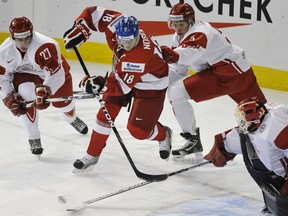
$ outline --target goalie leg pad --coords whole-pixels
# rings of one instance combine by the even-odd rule
[[[288,196],[284,196],[280,195],[279,191],[274,187],[270,184],[262,184],[261,187],[263,195],[264,201],[266,205],[269,210],[273,215],[282,216],[287,216],[288,214],[288,204],[287,206],[288,200]]]

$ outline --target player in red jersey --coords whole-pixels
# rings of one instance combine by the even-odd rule
[[[78,46],[89,39],[92,31],[100,32],[105,34],[107,42],[113,53],[113,61],[112,70],[106,81],[102,76],[84,77],[80,84],[85,91],[89,93],[102,89],[106,108],[114,122],[122,107],[127,105],[131,100],[131,96],[134,98],[130,115],[128,121],[127,128],[133,137],[137,139],[155,140],[159,142],[159,151],[161,159],[168,159],[171,151],[171,129],[160,124],[158,120],[162,111],[168,82],[168,65],[162,58],[161,48],[153,38],[140,29],[136,18],[132,16],[127,16],[121,13],[96,6],[86,8],[76,20],[73,27],[64,34],[65,47],[68,50]],[[85,169],[91,165],[96,164],[110,134],[111,128],[101,108],[96,115],[96,123],[93,129],[86,156],[81,159],[77,159],[74,164],[75,169]]]

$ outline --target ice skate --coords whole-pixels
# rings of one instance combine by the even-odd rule
[[[178,149],[172,150],[173,160],[176,161],[189,161],[193,163],[200,163],[203,159],[203,155],[202,153],[203,149],[200,138],[199,128],[197,128],[196,131],[197,134],[196,135],[192,135],[189,133],[183,133],[179,134],[185,139],[186,139],[186,143],[180,148]],[[192,156],[187,157],[185,156],[190,155]]]
[[[261,213],[267,215],[273,215],[267,207],[266,205],[265,205],[262,210]]]
[[[172,144],[171,145],[172,139],[172,131],[169,127],[165,126],[164,128],[166,129],[166,137],[164,141],[159,142],[159,153],[161,158],[164,159],[168,160],[171,152]]]
[[[73,170],[73,173],[82,172],[80,171],[87,170],[85,171],[89,170],[91,170],[86,168],[90,168],[92,169],[97,163],[99,159],[99,156],[97,156],[95,157],[88,154],[86,156],[81,159],[78,159],[74,162],[73,166],[76,168]]]
[[[29,139],[30,149],[31,149],[31,153],[39,157],[40,160],[40,156],[43,152],[43,149],[41,144],[41,140],[39,139]]]
[[[87,134],[88,130],[88,127],[87,126],[80,118],[76,117],[76,118],[71,124],[79,133],[83,134]]]

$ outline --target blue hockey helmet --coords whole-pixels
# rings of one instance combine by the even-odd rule
[[[116,33],[117,39],[122,40],[130,40],[138,37],[139,33],[139,27],[137,19],[133,16],[128,16],[130,17],[125,16],[120,19],[116,26]]]

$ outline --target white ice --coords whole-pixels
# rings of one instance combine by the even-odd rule
[[[136,189],[94,203],[79,212],[69,213],[66,209],[75,207],[88,200],[126,188],[144,181],[136,177],[113,131],[110,137],[97,165],[89,172],[72,174],[74,160],[85,155],[96,114],[100,106],[96,99],[75,100],[78,116],[84,120],[89,126],[89,133],[85,135],[78,134],[72,127],[62,120],[56,109],[52,107],[40,112],[40,122],[41,138],[44,151],[40,160],[30,153],[27,135],[22,125],[20,118],[14,117],[4,105],[0,102],[0,161],[0,216],[62,216],[66,215],[87,216],[184,216],[192,215],[227,216],[233,215],[250,216],[261,215],[263,204],[261,191],[249,175],[242,161],[242,155],[238,156],[224,168],[217,168],[211,165],[196,168],[168,178],[166,181],[152,183]],[[163,161],[159,156],[157,142],[135,140],[127,131],[126,126],[128,114],[126,107],[121,112],[115,123],[123,141],[135,163],[140,171],[153,174],[167,173],[191,166],[189,163],[176,163],[171,160]],[[227,95],[213,100],[199,103],[192,102],[195,111],[204,149],[204,155],[209,152],[213,144],[214,135],[232,127],[236,124],[233,114],[235,104]],[[160,120],[162,124],[170,126],[173,130],[173,141],[174,149],[183,145],[182,139],[179,134],[181,131],[174,117],[170,104],[167,100]],[[288,105],[287,92],[263,89],[269,101],[279,102]],[[77,86],[84,74],[78,61],[70,61],[72,69],[75,90],[79,90]],[[86,63],[91,75],[103,74],[111,69],[109,65]],[[59,196],[63,196],[67,203],[61,203],[57,200]]]

